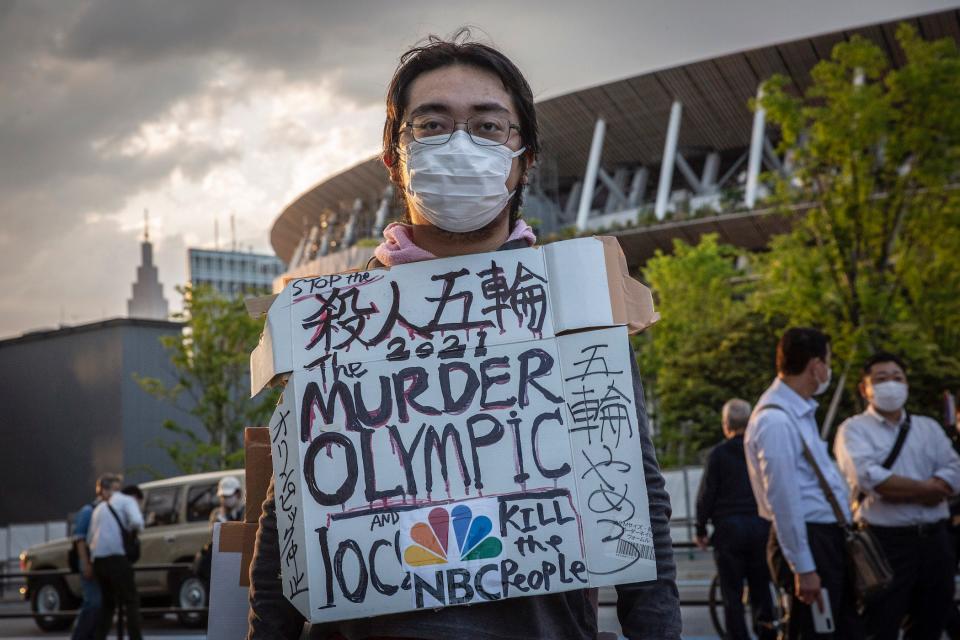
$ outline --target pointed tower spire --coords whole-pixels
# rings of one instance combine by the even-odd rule
[[[168,301],[164,298],[162,284],[159,280],[158,269],[153,263],[153,257],[152,244],[149,239],[149,214],[147,209],[144,209],[144,234],[141,246],[141,264],[137,269],[137,278],[132,287],[132,297],[128,301],[128,317],[159,319],[167,319],[168,313]]]

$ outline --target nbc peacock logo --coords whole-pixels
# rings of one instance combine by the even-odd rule
[[[453,507],[450,511],[442,507],[435,508],[428,513],[427,522],[417,522],[410,528],[410,537],[413,542],[404,550],[404,559],[407,564],[416,567],[445,564],[456,560],[450,557],[450,552],[457,553],[460,562],[492,558],[502,553],[502,543],[497,537],[491,536],[492,526],[490,518],[484,515],[474,516],[470,507],[461,504]],[[449,540],[451,527],[456,541],[457,550],[449,550]]]

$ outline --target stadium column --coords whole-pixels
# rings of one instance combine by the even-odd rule
[[[649,171],[646,167],[640,166],[634,174],[628,198],[628,207],[638,207],[642,202],[644,193],[646,192],[647,182],[649,175]]]
[[[590,212],[599,166],[602,151],[606,125],[603,118],[598,118],[596,122],[581,193],[576,225],[578,231],[585,231]]]
[[[662,220],[665,216],[672,186],[673,170],[675,165],[677,148],[682,110],[682,104],[678,99],[672,103],[660,172],[655,210],[656,220]]]
[[[385,186],[385,188],[376,213],[374,226],[372,236],[375,238],[379,238],[385,226],[390,209],[390,200],[392,199],[393,189],[391,185]]]
[[[713,193],[717,191],[720,185],[717,182],[721,158],[719,152],[712,151],[707,154],[705,161],[700,182],[704,193]]]
[[[758,87],[756,102],[757,106],[754,115],[749,154],[744,204],[748,209],[752,209],[756,202],[759,176],[761,165],[765,132],[765,111],[760,105],[763,95],[763,84]]]

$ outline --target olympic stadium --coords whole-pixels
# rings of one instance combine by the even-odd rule
[[[775,132],[768,128],[763,111],[752,112],[748,105],[763,81],[778,73],[787,76],[801,91],[810,85],[810,71],[820,60],[828,59],[834,46],[858,34],[879,45],[895,66],[905,62],[894,37],[900,22],[911,23],[925,40],[949,37],[960,42],[960,10],[948,10],[798,39],[667,68],[568,93],[537,102],[543,151],[525,196],[523,215],[543,235],[571,229],[579,233],[607,233],[617,236],[632,268],[641,265],[659,249],[669,252],[676,237],[693,243],[704,233],[717,233],[723,242],[754,250],[762,249],[772,235],[788,230],[793,217],[776,213],[763,204],[768,192],[762,180],[764,171],[789,173],[789,161],[777,153]],[[287,275],[332,273],[365,264],[384,226],[401,213],[380,158],[372,157],[315,185],[286,206],[272,226],[270,239],[277,256],[289,265]]]

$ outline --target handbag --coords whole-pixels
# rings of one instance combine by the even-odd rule
[[[107,501],[106,505],[112,514],[117,523],[120,528],[122,537],[125,554],[131,564],[135,563],[139,560],[141,553],[140,541],[136,531],[128,530],[123,524],[112,506]]]
[[[803,456],[815,473],[818,483],[833,511],[839,525],[843,530],[849,565],[854,581],[854,590],[858,601],[862,604],[888,589],[892,585],[894,574],[882,548],[868,528],[858,526],[847,521],[846,517],[837,499],[805,440],[801,435],[800,439],[803,447]],[[772,404],[761,406],[757,411],[769,408],[778,409],[789,415],[782,407]]]
[[[897,458],[898,458],[910,429],[911,425],[910,415],[906,414],[904,422],[900,427],[893,447],[882,463],[882,467],[887,470],[891,469]],[[856,499],[856,504],[860,505],[866,497],[866,492],[860,491]]]

